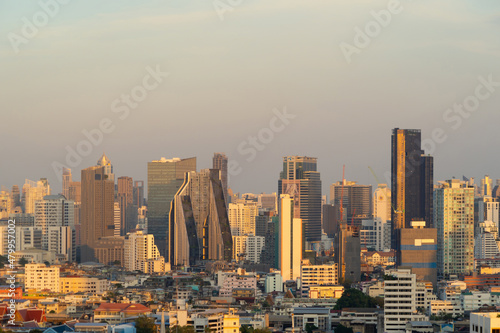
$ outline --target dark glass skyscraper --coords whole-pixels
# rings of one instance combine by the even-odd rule
[[[294,205],[293,209],[294,213],[294,218],[301,218],[303,222],[303,234],[306,241],[320,241],[322,232],[321,227],[321,185],[320,174],[317,170],[317,158],[298,156],[288,156],[283,158],[283,170],[280,174],[280,178],[278,184],[278,196],[282,194],[289,194],[293,201]]]
[[[392,173],[392,208],[393,248],[397,249],[398,236],[395,231],[404,228],[412,228],[411,221],[425,221],[425,228],[431,228],[433,224],[433,157],[424,155],[424,151],[421,148],[421,131],[413,129],[401,129],[395,128],[392,134],[392,165],[391,169]]]
[[[167,250],[169,249],[167,237],[169,224],[169,214],[171,202],[184,181],[184,176],[187,171],[196,171],[196,158],[178,159],[180,158],[168,159],[163,158],[159,160],[148,162],[148,233],[154,235],[156,244],[161,255],[168,259],[169,255]]]

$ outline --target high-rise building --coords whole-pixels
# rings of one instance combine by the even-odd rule
[[[137,230],[137,231],[129,233],[125,236],[124,245],[124,252],[125,268],[130,271],[140,271],[146,273],[159,273],[165,271],[165,260],[159,253],[157,246],[155,245],[154,236],[150,234],[144,234],[142,230]],[[155,267],[159,270],[153,272],[149,272],[147,267]],[[153,261],[159,261],[156,265],[147,264]]]
[[[21,205],[19,185],[14,185],[12,186],[11,195],[12,199],[14,208],[22,206]]]
[[[426,221],[426,227],[431,228],[433,224],[433,157],[425,155],[421,147],[421,131],[412,129],[403,129],[395,128],[392,134],[392,165],[391,169],[392,177],[391,193],[392,209],[392,223],[393,233],[392,238],[394,250],[398,247],[397,243],[399,239],[395,235],[396,230],[404,228],[411,228],[411,221]]]
[[[104,169],[104,174],[106,178],[106,180],[112,181],[114,185],[115,180],[115,176],[113,172],[113,166],[111,162],[104,152],[101,157],[97,162],[97,166],[103,167]]]
[[[96,261],[95,246],[100,237],[110,237],[114,235],[114,182],[108,179],[108,175],[105,174],[105,167],[94,166],[82,170],[81,175],[81,262]]]
[[[322,207],[322,226],[323,230],[327,235],[330,238],[334,238],[336,233],[338,229],[338,220],[336,217],[337,212],[336,207],[332,204],[323,204]]]
[[[483,197],[475,198],[474,211],[475,217],[474,215],[475,227],[476,229],[480,223],[488,221],[499,227],[500,207],[499,199],[487,196]]]
[[[475,234],[474,249],[474,259],[488,259],[497,257],[500,253],[498,237],[498,229],[497,225],[490,221],[480,222],[476,228]]]
[[[47,195],[41,200],[35,202],[35,227],[41,228],[42,232],[42,250],[49,250],[49,242],[50,238],[49,231],[49,227],[70,227],[70,231],[74,233],[74,203],[72,200],[68,200],[62,195]],[[73,259],[72,255],[70,255],[70,261]],[[73,237],[73,236],[70,237],[70,241]]]
[[[144,201],[144,181],[136,181],[134,182],[133,195],[133,205],[134,205],[139,208],[143,206],[145,204]]]
[[[338,276],[340,281],[353,283],[355,282],[359,282],[361,278],[361,261],[360,254],[361,256],[360,233],[359,228],[354,226],[349,226],[345,223],[341,223],[337,232],[334,244],[335,244],[335,259],[338,269]]]
[[[72,176],[71,169],[69,168],[63,167],[62,182],[62,194],[67,200],[69,197],[69,188],[70,184],[72,181]]]
[[[230,203],[228,210],[229,223],[231,228],[231,232],[232,236],[241,236],[251,234],[256,234],[256,218],[259,214],[258,206],[257,202],[241,200],[236,203]]]
[[[277,211],[277,194],[275,193],[268,194],[264,193],[262,193],[258,195],[258,204],[259,208],[271,211]]]
[[[301,219],[304,227],[303,233],[305,240],[309,242],[320,241],[322,232],[321,223],[321,185],[320,174],[317,170],[317,158],[301,156],[288,156],[283,158],[283,170],[280,174],[280,178],[278,182],[278,194],[281,202],[281,194],[288,194],[293,201],[293,218],[297,218]]]
[[[67,226],[48,226],[47,231],[48,238],[46,251],[55,253],[60,262],[71,262],[75,261],[76,257],[76,252],[75,231],[73,227]]]
[[[121,224],[122,220],[121,215],[121,211],[120,202],[116,201],[114,203],[114,231],[113,236],[117,237],[121,235]]]
[[[468,274],[472,272],[474,268],[474,188],[467,185],[467,183],[457,179],[453,179],[445,182],[441,182],[435,190],[434,200],[435,214],[435,222],[437,226],[438,234],[438,275],[445,277],[451,274]]]
[[[134,229],[137,223],[137,208],[134,209],[133,200],[133,181],[131,177],[127,177],[123,176],[118,178],[118,184],[117,199],[120,204],[120,227],[121,235],[127,234],[130,230]]]
[[[417,313],[417,284],[416,275],[411,273],[411,269],[399,269],[385,273],[392,278],[385,279],[384,284],[384,332],[395,333],[405,332],[407,323],[411,321],[425,321],[426,317]]]
[[[412,271],[417,277],[417,281],[427,281],[432,282],[435,288],[437,285],[437,229],[433,228],[425,228],[425,221],[412,221],[412,228],[404,228],[398,230],[401,245],[396,256],[398,267],[412,267]]]
[[[153,234],[161,256],[169,259],[168,248],[169,248],[167,236],[169,231],[169,215],[171,203],[176,193],[184,182],[185,173],[191,171],[196,171],[196,158],[181,159],[177,158],[171,159],[162,158],[148,163],[148,233]]]
[[[11,195],[11,193],[7,190],[3,188],[0,192],[0,219],[4,219],[8,217],[12,212],[13,210],[12,205],[13,207],[13,201]]]
[[[213,169],[219,169],[221,173],[221,180],[223,189],[224,197],[227,204],[228,200],[228,160],[227,156],[223,153],[214,153],[213,160]]]
[[[330,186],[330,194],[331,202],[336,206],[340,206],[340,202],[343,192],[343,208],[344,216],[340,218],[347,223],[348,225],[361,226],[362,220],[371,218],[372,214],[372,185],[361,185],[351,181],[344,180],[343,182],[338,182]]]
[[[294,210],[296,206],[294,203],[294,199],[288,194],[280,194],[279,215],[279,223],[280,227],[279,240],[279,264],[282,275],[284,281],[291,280],[295,280],[300,277],[301,270],[300,272],[303,250],[303,232],[302,220],[296,217]]]
[[[39,181],[35,182],[27,179],[23,187],[24,199],[24,212],[28,214],[34,214],[35,210],[35,201],[42,200],[44,196],[51,194],[50,184],[49,186],[47,179],[41,178]]]
[[[199,172],[192,171],[185,174],[185,180],[174,197],[171,205],[169,234],[170,252],[169,262],[174,266],[182,267],[195,264],[197,260],[219,260],[232,261],[232,250],[233,244],[220,176],[220,169],[204,169]]]
[[[387,186],[387,184],[378,184],[378,188],[374,191],[373,196],[373,217],[375,218],[377,217],[384,221],[391,221],[391,190]]]
[[[483,197],[490,197],[492,196],[493,186],[493,179],[491,179],[487,174],[482,180],[481,178],[480,196]]]

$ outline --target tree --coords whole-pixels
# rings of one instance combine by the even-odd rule
[[[377,304],[375,300],[371,297],[365,294],[361,291],[357,289],[349,288],[344,291],[341,297],[337,302],[334,309],[337,310],[341,310],[345,308],[376,308]]]
[[[318,327],[311,323],[307,323],[305,327],[306,332],[308,333],[312,333],[313,331],[318,329]]]
[[[144,315],[140,315],[135,321],[135,325],[137,333],[156,333],[156,329],[155,322],[153,318],[150,318]]]
[[[45,267],[50,267],[50,262],[48,261],[44,261],[44,264],[47,266]]]
[[[341,324],[339,324],[335,329],[335,333],[353,333],[353,329],[349,327],[347,327]]]
[[[121,262],[119,260],[115,260],[113,263],[113,265],[119,266],[120,264],[121,266]]]
[[[28,262],[27,259],[23,257],[19,260],[19,266],[20,264],[23,268]]]

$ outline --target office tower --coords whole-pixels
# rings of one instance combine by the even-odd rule
[[[214,153],[213,160],[213,169],[219,169],[221,173],[221,179],[224,196],[224,197],[227,203],[228,201],[228,160],[227,156],[223,153]]]
[[[148,233],[153,234],[161,256],[169,258],[167,250],[169,247],[167,238],[169,225],[169,215],[171,202],[184,181],[185,172],[196,171],[196,158],[181,159],[177,158],[171,159],[162,158],[148,163]]]
[[[421,148],[421,130],[405,129],[395,128],[392,134],[392,151],[391,160],[392,164],[391,169],[392,179],[391,190],[392,212],[392,219],[391,217],[393,232],[392,238],[394,250],[398,247],[398,237],[395,236],[395,230],[403,228],[411,228],[411,221],[426,221],[426,227],[431,228],[433,224],[433,157],[424,155],[424,151]]]
[[[396,256],[397,262],[397,266],[412,267],[412,271],[416,276],[418,281],[431,281],[436,288],[437,284],[437,229],[433,228],[425,228],[425,221],[412,221],[412,228],[404,228],[398,230],[401,245]]]
[[[483,197],[490,197],[492,196],[493,186],[493,179],[491,179],[487,174],[482,180],[481,178],[480,196]]]
[[[71,169],[69,168],[63,167],[62,182],[62,194],[67,200],[69,197],[69,188],[71,181],[72,183],[72,178]]]
[[[240,201],[237,203],[229,203],[228,214],[229,222],[232,236],[241,236],[251,234],[256,234],[256,230],[255,219],[259,215],[258,206],[257,202],[245,201]]]
[[[337,219],[336,216],[337,212],[334,205],[330,204],[324,204],[322,207],[322,226],[324,233],[326,233],[329,238],[334,238],[336,233],[338,229]]]
[[[68,200],[62,195],[47,195],[41,200],[35,202],[35,227],[42,229],[42,250],[49,250],[49,242],[50,238],[49,231],[49,227],[70,227],[71,230],[74,230],[74,203],[72,200]]]
[[[170,226],[169,230],[170,254],[169,261],[172,266],[183,266],[193,265],[199,260],[220,260],[231,261],[233,244],[220,176],[220,169],[205,169],[198,172],[193,171],[185,173],[185,180],[174,197],[170,212]]]
[[[112,265],[117,264],[123,268],[125,260],[124,251],[124,243],[125,237],[121,236],[117,237],[111,236],[105,236],[107,237],[102,237],[96,241],[95,240],[93,251],[95,255],[96,260],[100,263],[107,265]],[[83,249],[82,251],[82,259],[83,257]]]
[[[384,332],[395,333],[405,332],[407,323],[411,321],[424,321],[426,317],[417,313],[417,282],[416,275],[411,273],[411,269],[398,269],[387,273],[391,278],[385,279],[384,284]]]
[[[120,204],[120,225],[121,235],[124,235],[136,227],[137,221],[137,208],[134,208],[133,201],[133,181],[131,177],[118,177],[118,184],[117,199]]]
[[[150,234],[144,234],[142,230],[137,230],[137,231],[129,233],[125,236],[124,245],[124,267],[129,271],[140,271],[146,273],[157,273],[164,272],[165,262],[164,258],[160,255],[157,247],[155,244],[154,236]],[[150,266],[155,267],[155,272],[148,272],[148,267]]]
[[[455,179],[444,182],[440,182],[435,191],[434,199],[435,215],[435,221],[438,231],[438,274],[443,277],[453,274],[469,274],[473,271],[474,265],[474,188],[469,186],[463,181]]]
[[[341,218],[349,225],[352,225],[360,227],[362,220],[371,218],[372,214],[372,185],[360,185],[355,182],[343,180],[345,182],[338,182],[330,186],[330,194],[331,202],[336,206],[340,206],[340,201],[342,197],[342,190],[343,192],[343,209],[345,216]]]
[[[145,205],[144,200],[144,181],[136,181],[134,182],[133,195],[133,205],[139,208]]]
[[[361,277],[361,261],[360,257],[361,253],[360,236],[359,228],[354,226],[350,226],[345,223],[340,223],[339,229],[336,235],[335,242],[335,262],[337,263],[339,280],[343,282],[359,282]]]
[[[39,181],[35,182],[27,179],[23,187],[23,193],[25,194],[24,199],[24,212],[27,214],[34,214],[35,210],[35,201],[42,200],[44,196],[52,194],[51,193],[50,187],[46,178],[41,178]]]
[[[301,218],[304,228],[303,233],[305,240],[309,242],[320,241],[322,232],[321,227],[321,185],[320,174],[317,170],[317,159],[315,158],[300,156],[288,156],[283,158],[283,170],[280,174],[280,178],[278,184],[278,195],[288,194],[293,201],[294,205],[293,210],[293,218]]]
[[[288,194],[280,194],[279,215],[279,223],[280,227],[279,242],[279,265],[284,281],[295,280],[300,277],[300,271],[303,249],[302,250],[303,238],[303,222],[300,218],[296,218],[294,210],[296,206],[292,197]]]
[[[114,224],[114,229],[113,236],[117,237],[121,235],[122,227],[121,229],[121,224],[122,222],[120,202],[116,201],[114,203],[114,220],[113,218]]]
[[[72,200],[76,203],[80,203],[81,201],[81,182],[73,181],[69,183],[68,190],[68,196],[67,198],[68,200]]]
[[[268,210],[273,211],[277,211],[277,195],[278,194],[274,193],[268,194],[262,193],[258,195],[258,204],[259,208]]]
[[[101,157],[97,162],[97,166],[103,167],[104,169],[104,175],[106,176],[106,180],[112,181],[114,185],[115,179],[115,177],[113,171],[113,166],[111,162],[104,152]]]
[[[108,175],[105,174],[105,167],[94,166],[82,170],[81,173],[81,251],[81,262],[96,261],[97,255],[95,251],[98,240],[102,237],[109,237],[114,235],[114,182],[108,179]]]
[[[264,247],[261,253],[260,259],[260,263],[268,266],[272,268],[276,268],[279,267],[279,252],[280,244],[279,237],[280,233],[279,216],[274,216],[270,218],[267,224],[266,232],[265,236]]]
[[[12,199],[14,208],[19,207],[21,206],[20,195],[19,185],[14,185],[12,186],[11,195]]]

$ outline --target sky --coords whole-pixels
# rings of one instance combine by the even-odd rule
[[[390,169],[390,132],[395,127],[421,129],[426,151],[435,157],[435,181],[465,176],[499,178],[500,70],[500,3],[496,0],[400,0],[306,0],[215,0],[127,1],[66,0],[14,1],[0,0],[0,141],[2,145],[0,163],[0,184],[9,187],[46,176],[55,193],[62,191],[58,171],[62,165],[72,168],[76,181],[81,169],[94,165],[103,152],[112,160],[116,176],[130,176],[137,180],[147,180],[147,162],[165,157],[197,157],[197,170],[211,167],[213,152],[225,152],[231,162],[230,186],[236,192],[276,192],[283,155],[317,156],[325,195],[330,184],[342,179],[342,166],[346,165],[346,179],[374,185],[387,182]],[[68,150],[79,156],[67,160]],[[94,133],[93,143],[83,133]],[[453,108],[465,104],[468,108]]]

